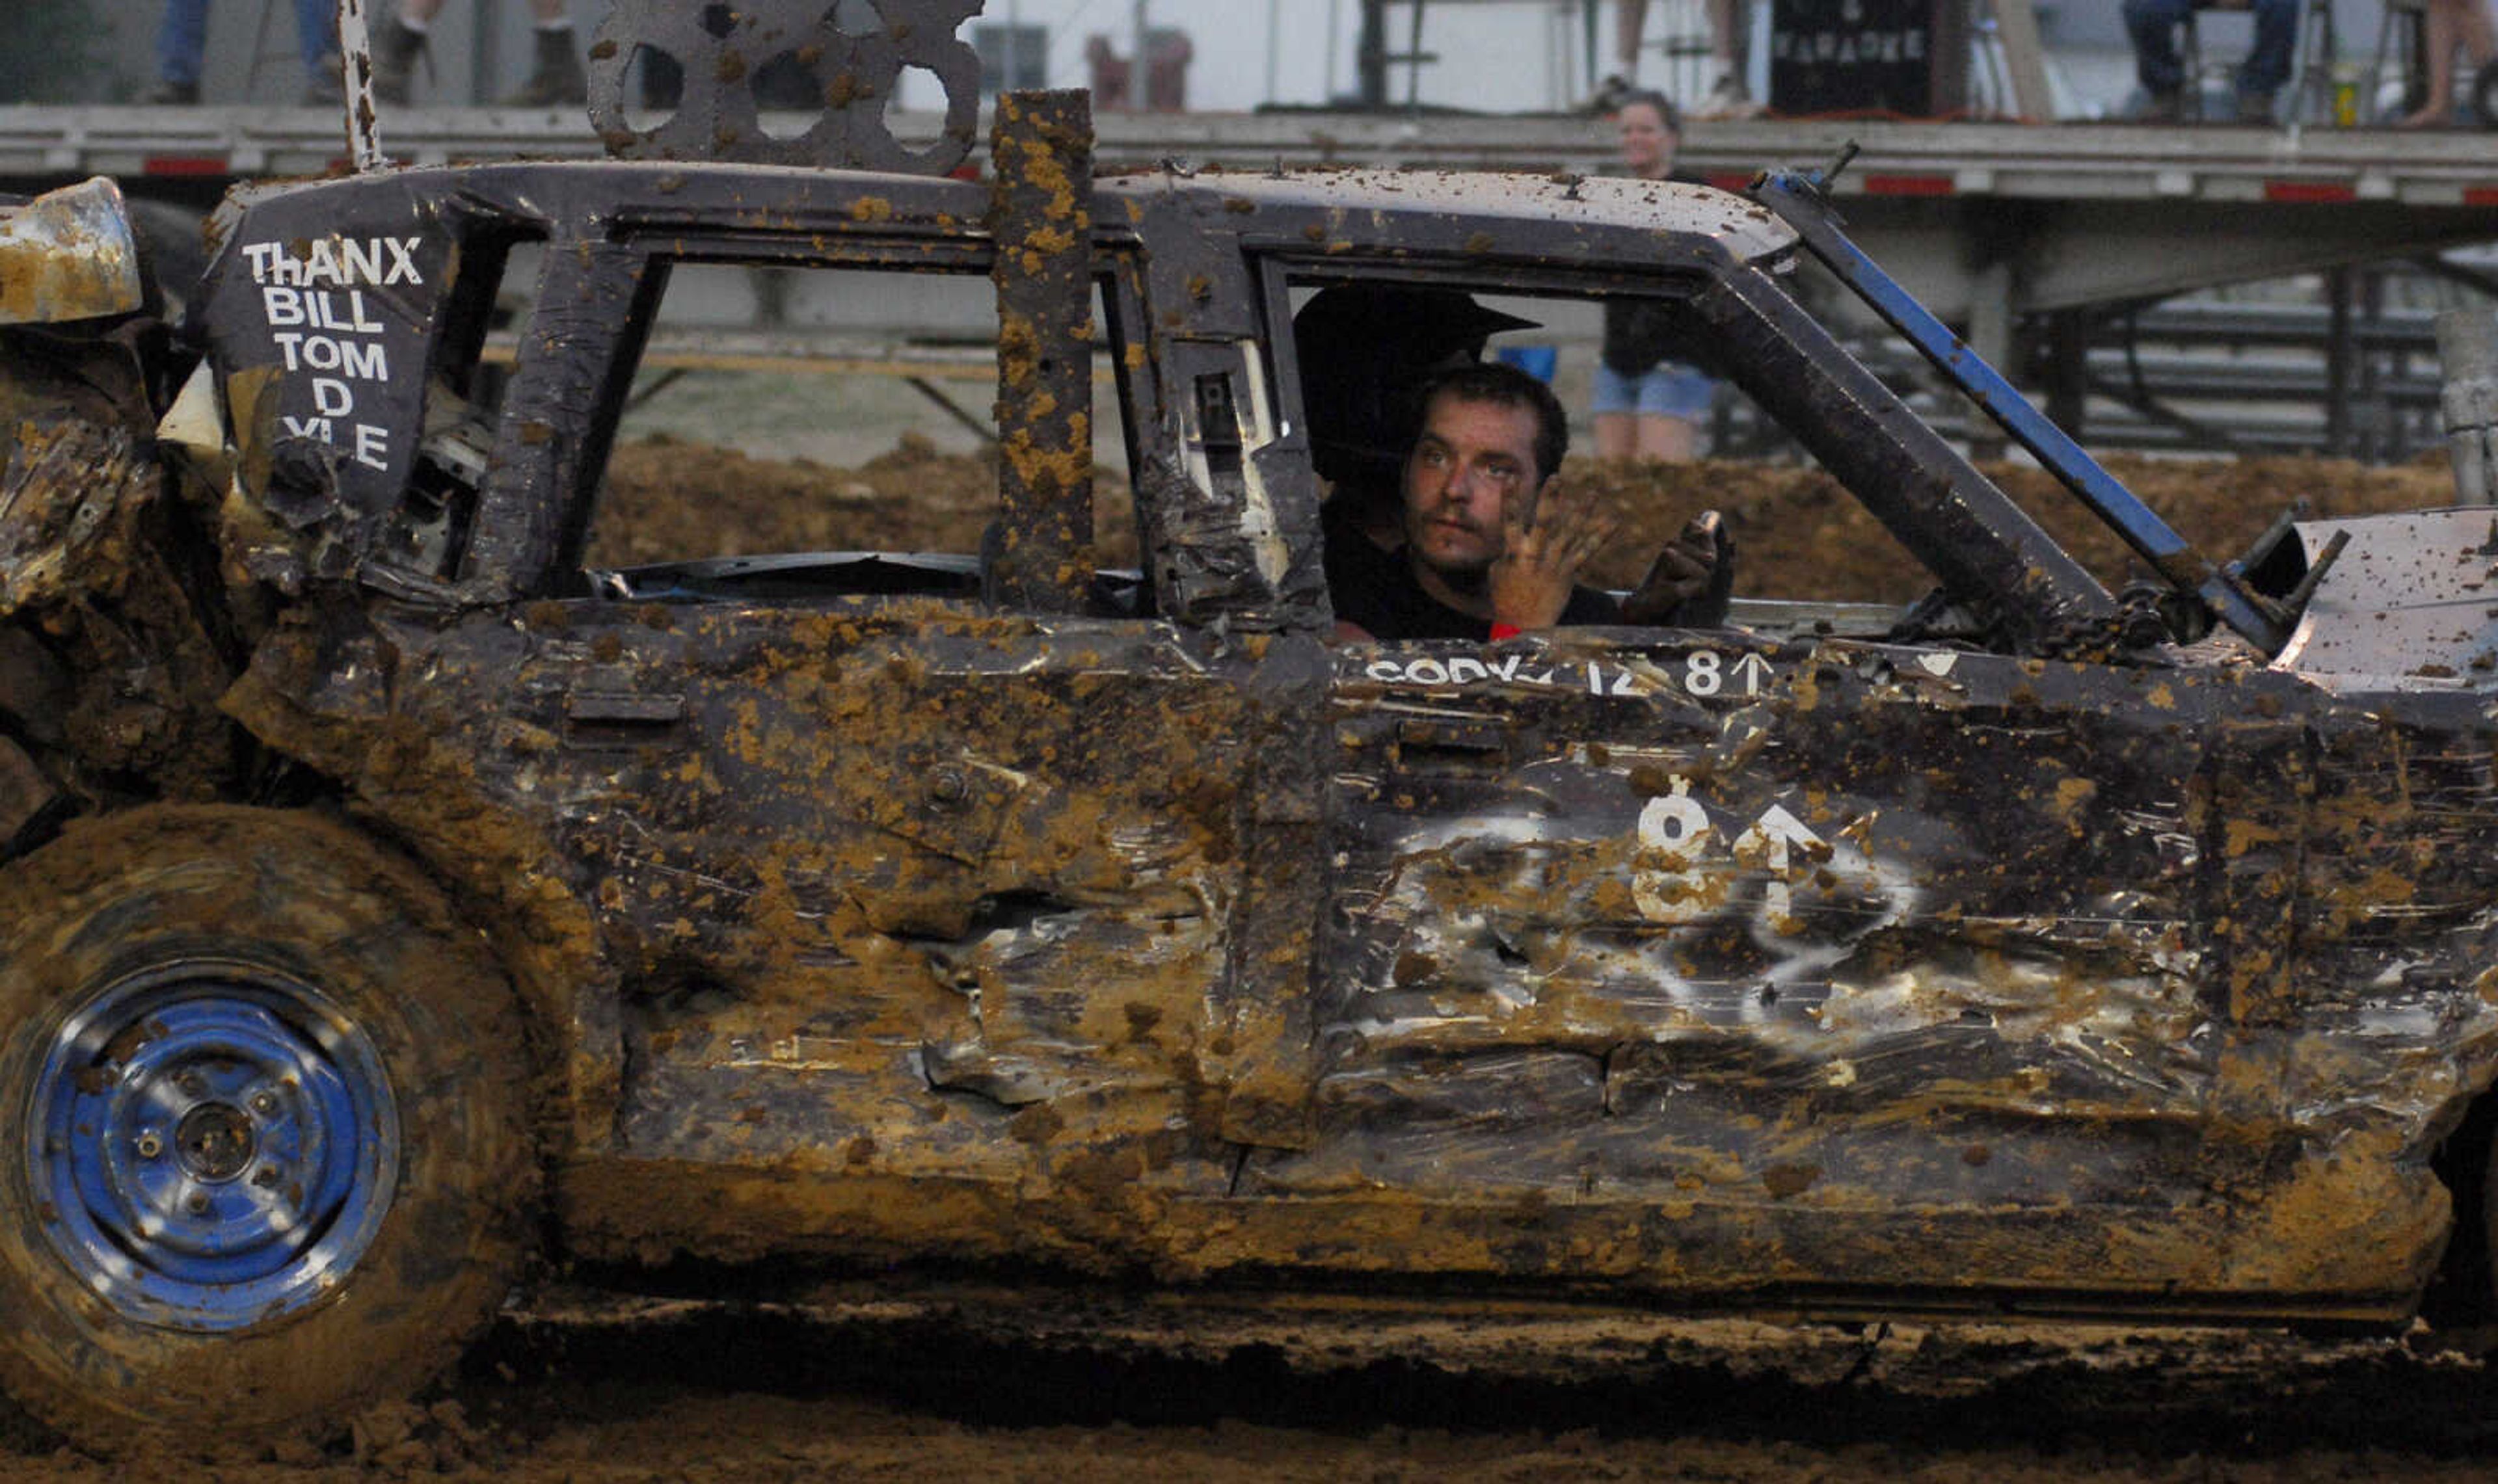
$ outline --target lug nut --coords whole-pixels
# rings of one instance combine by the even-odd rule
[[[176,1088],[184,1093],[196,1096],[201,1094],[205,1089],[205,1083],[197,1071],[185,1070],[177,1075],[175,1080]]]
[[[135,1141],[135,1150],[139,1156],[145,1159],[154,1159],[162,1153],[162,1141],[153,1131],[141,1134]]]
[[[264,1189],[274,1186],[279,1181],[281,1175],[273,1165],[263,1165],[256,1170],[252,1177],[253,1184]]]
[[[205,1216],[209,1208],[209,1198],[203,1192],[195,1191],[186,1198],[185,1207],[192,1216]]]
[[[262,1090],[253,1093],[249,1101],[252,1111],[264,1117],[274,1116],[279,1106],[277,1098],[270,1091]]]

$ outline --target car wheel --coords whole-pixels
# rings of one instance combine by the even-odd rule
[[[169,1444],[221,1451],[331,1429],[364,1405],[419,1390],[493,1313],[515,1277],[537,1184],[526,1114],[527,1060],[515,996],[493,960],[424,875],[336,822],[311,814],[204,807],[148,809],[75,828],[0,877],[0,1382],[34,1413],[99,1451]]]

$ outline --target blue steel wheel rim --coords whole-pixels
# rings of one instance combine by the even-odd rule
[[[181,1331],[235,1331],[318,1303],[336,1288],[367,1250],[392,1205],[400,1145],[396,1104],[380,1055],[366,1032],[311,986],[263,965],[232,961],[188,961],[119,980],[69,1014],[45,1045],[33,1083],[24,1157],[46,1236],[58,1259],[87,1287],[128,1319]]]

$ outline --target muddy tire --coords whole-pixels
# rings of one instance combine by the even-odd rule
[[[109,1452],[167,1445],[219,1451],[331,1431],[365,1405],[419,1391],[492,1314],[515,1277],[537,1189],[526,1114],[526,1058],[514,995],[481,943],[421,874],[337,823],[317,815],[207,807],[148,809],[77,827],[0,876],[0,1387],[84,1445]]]

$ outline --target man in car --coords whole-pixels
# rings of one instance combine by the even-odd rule
[[[1420,427],[1422,389],[1439,372],[1480,361],[1492,334],[1533,327],[1532,322],[1489,308],[1457,289],[1402,283],[1364,281],[1325,287],[1293,317],[1293,334],[1301,374],[1312,466],[1329,488],[1322,512],[1327,576],[1331,588],[1340,592],[1389,580],[1402,543],[1401,488],[1404,462]]]
[[[1469,639],[1492,641],[1561,624],[1619,623],[1707,625],[1722,621],[1732,574],[1731,543],[1714,512],[1703,512],[1665,549],[1637,592],[1623,603],[1577,583],[1577,576],[1612,536],[1617,524],[1588,490],[1564,488],[1554,479],[1567,449],[1566,417],[1550,388],[1534,377],[1500,363],[1464,364],[1439,373],[1424,389],[1422,426],[1402,470],[1401,548],[1366,581],[1334,590],[1338,638],[1352,640]]]

